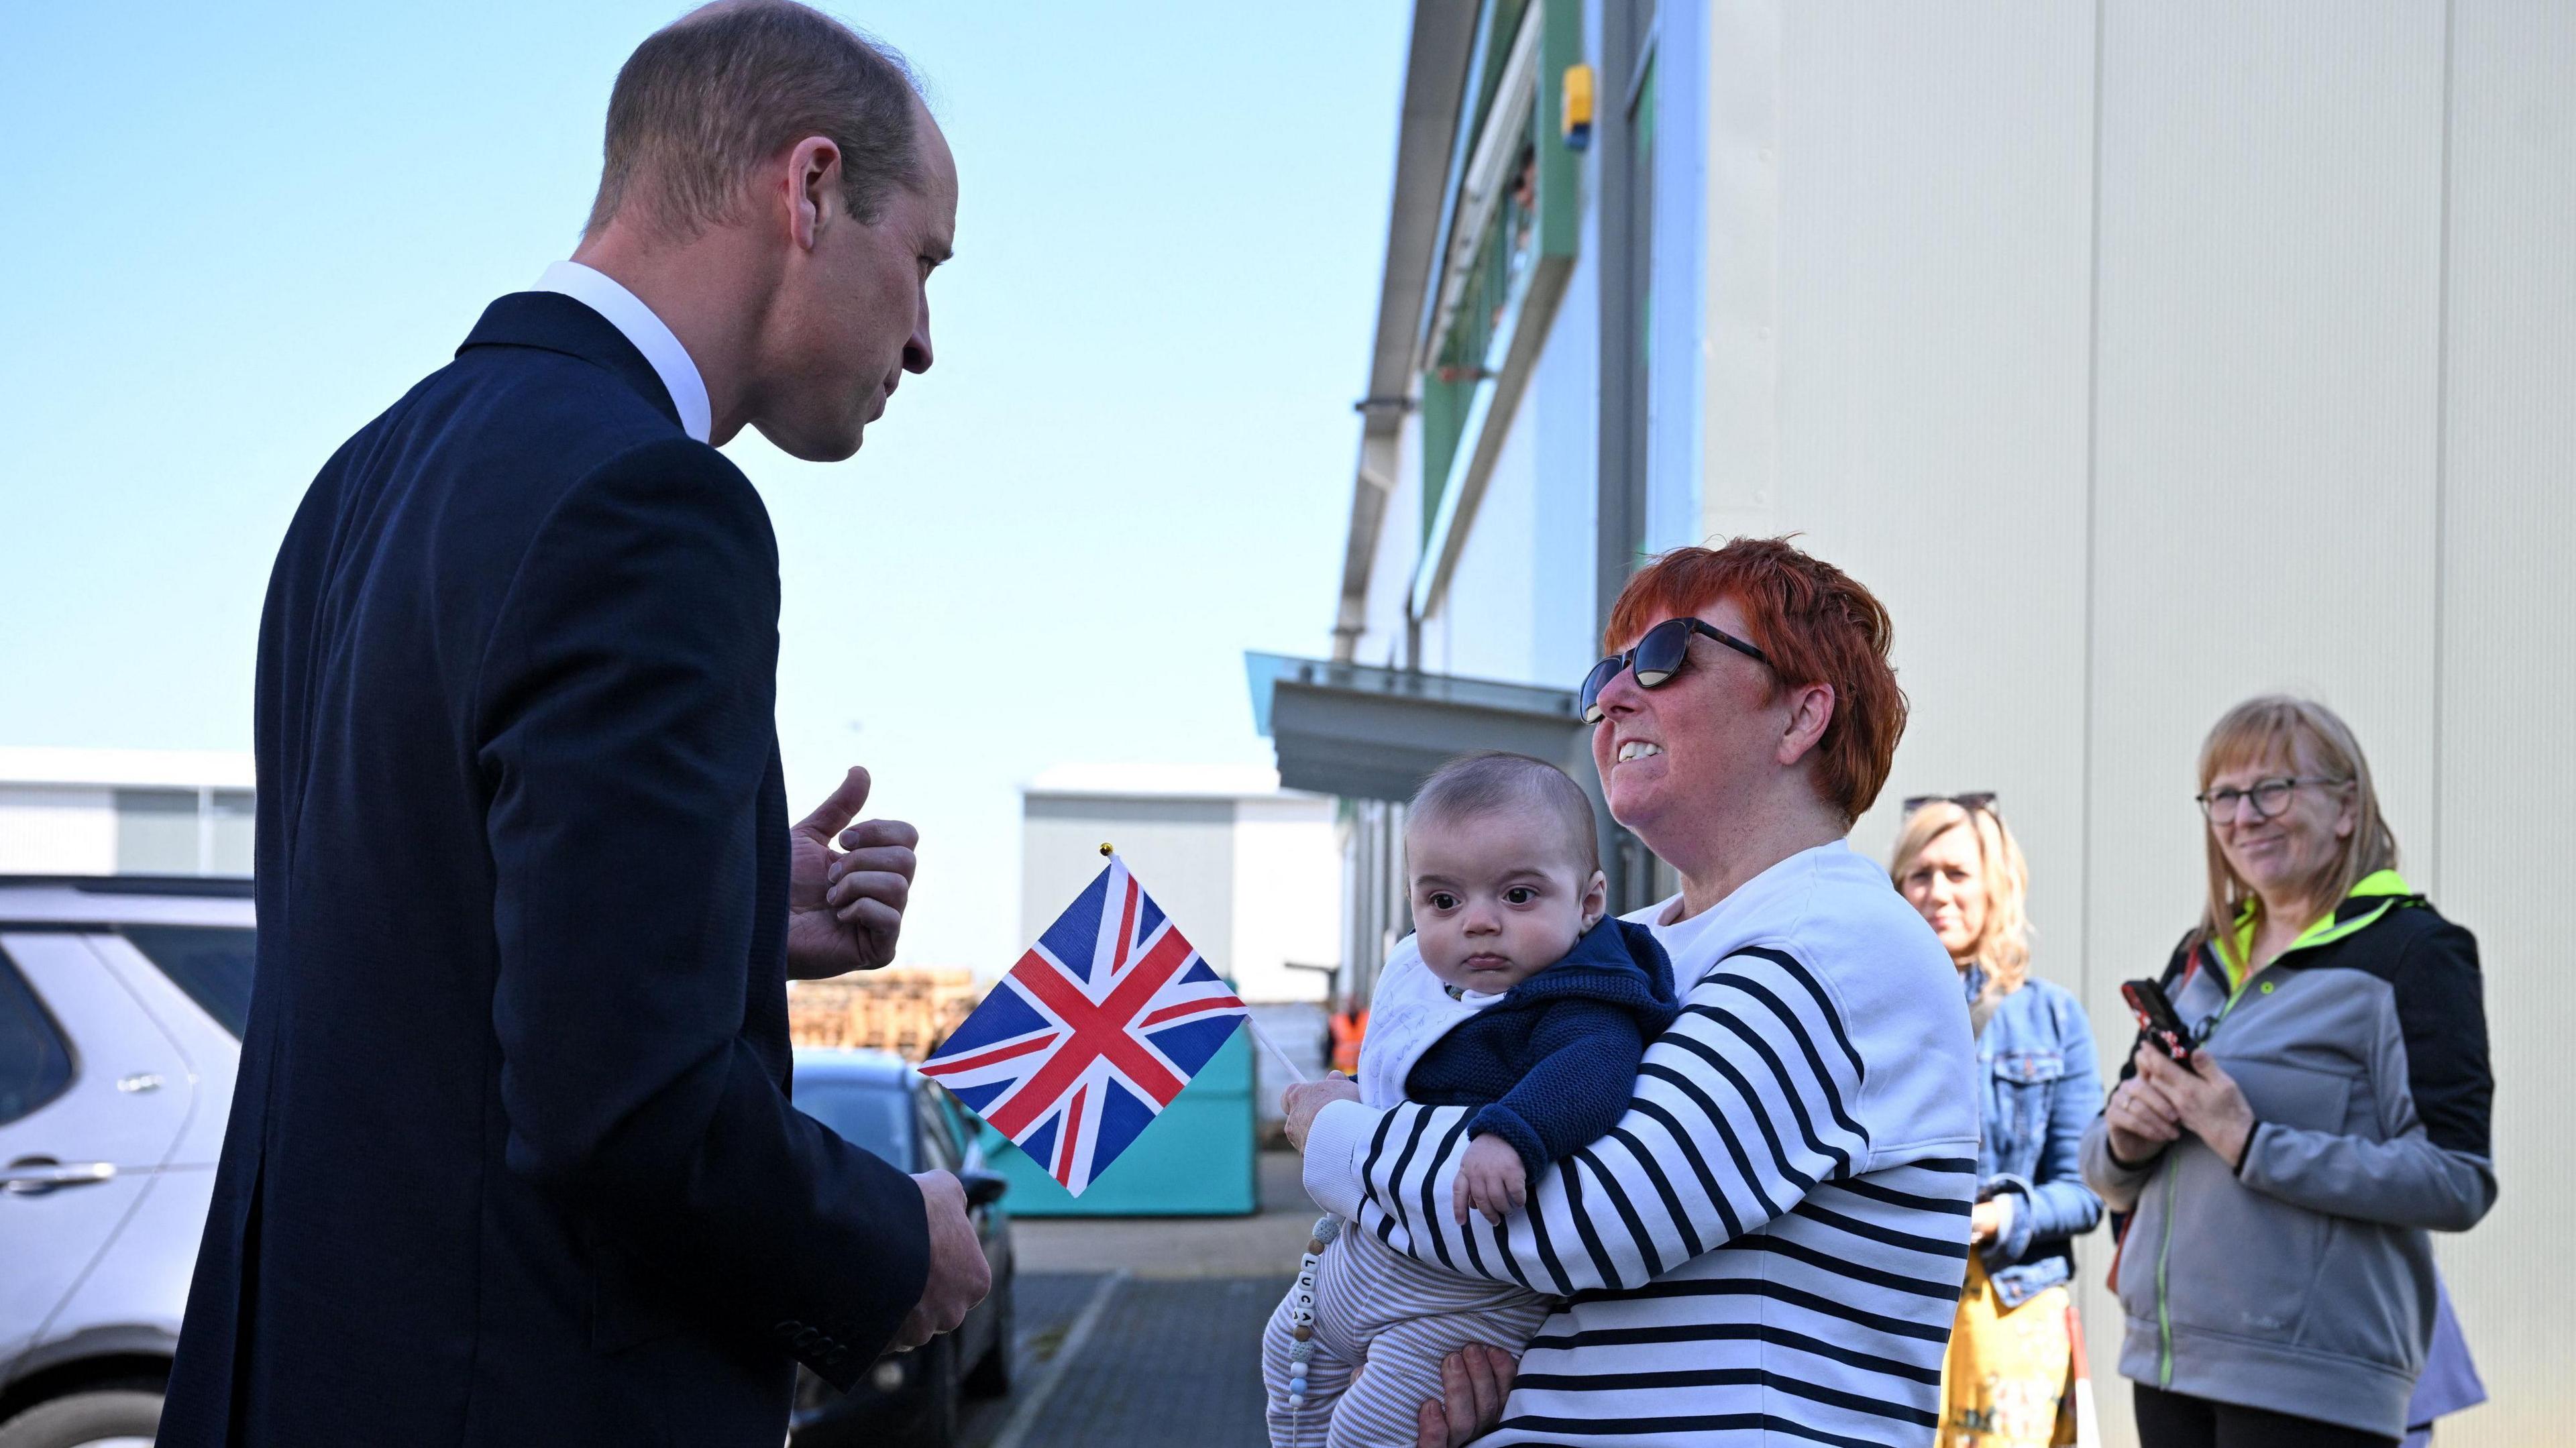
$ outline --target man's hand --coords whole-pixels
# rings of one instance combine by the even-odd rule
[[[854,765],[831,796],[792,829],[787,967],[790,978],[814,979],[881,967],[892,961],[916,863],[917,831],[906,822],[886,820],[853,821],[869,796],[871,781],[867,770]]]
[[[1516,1360],[1503,1349],[1472,1342],[1444,1358],[1442,1369],[1443,1400],[1425,1401],[1418,1410],[1418,1448],[1460,1448],[1497,1426],[1516,1370]]]
[[[2160,1052],[2141,1043],[2132,1059],[2137,1073],[2114,1090],[2105,1108],[2107,1143],[2114,1156],[2127,1163],[2140,1164],[2149,1161],[2179,1137],[2182,1128],[2178,1109],[2157,1082],[2152,1063],[2165,1060]]]
[[[2151,1080],[2172,1105],[2181,1127],[2196,1135],[2234,1169],[2239,1166],[2258,1122],[2237,1083],[2204,1051],[2195,1048],[2189,1068],[2160,1055],[2141,1063],[2141,1074]]]
[[[1489,1133],[1475,1136],[1463,1155],[1453,1186],[1453,1220],[1463,1227],[1471,1209],[1483,1213],[1490,1221],[1498,1224],[1509,1211],[1524,1204],[1526,1183],[1525,1169],[1518,1152],[1498,1136]]]
[[[936,1335],[956,1330],[970,1309],[984,1299],[991,1289],[990,1266],[968,1213],[963,1187],[955,1176],[943,1170],[914,1174],[913,1178],[922,1193],[929,1234],[930,1266],[923,1296],[907,1317],[887,1351],[901,1351],[919,1347]]]
[[[1292,1084],[1283,1093],[1284,1131],[1291,1145],[1302,1152],[1306,1137],[1316,1114],[1333,1101],[1360,1099],[1360,1092],[1351,1080],[1334,1071],[1321,1080]]]

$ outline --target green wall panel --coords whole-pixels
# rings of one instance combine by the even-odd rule
[[[1259,1210],[1250,1032],[1241,1028],[1163,1112],[1077,1200],[1032,1160],[988,1126],[978,1132],[992,1167],[1012,1183],[1003,1205],[1014,1215],[1029,1217],[1243,1215]]]

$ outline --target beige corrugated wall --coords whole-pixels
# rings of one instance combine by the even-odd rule
[[[2576,1102],[2576,963],[2563,959],[2561,864],[2545,852],[2576,811],[2565,711],[2576,702],[2576,497],[2566,476],[2576,455],[2576,8],[2539,0],[1872,4],[1712,0],[1711,107],[1708,238],[1712,301],[1705,492],[1710,533],[1800,531],[1888,599],[1915,717],[1884,802],[1854,838],[1883,852],[1902,794],[1994,788],[2032,859],[2038,970],[2084,996],[2112,1067],[2128,1034],[2115,985],[2160,965],[2201,892],[2192,757],[2213,717],[2247,693],[2290,688],[2331,702],[2361,733],[2415,882],[2482,939],[2499,1089],[2495,1134],[2504,1198],[2481,1228],[2440,1248],[2493,1404],[2449,1421],[2445,1445],[2567,1441],[2576,1346],[2561,1234]],[[2131,1441],[2100,1238],[2083,1258],[2095,1368],[2115,1441]]]
[[[2499,1086],[2495,1135],[2505,1195],[2480,1230],[2444,1244],[2443,1257],[2497,1404],[2465,1419],[2458,1443],[2539,1444],[2576,1438],[2576,1308],[2570,1307],[2568,1207],[2576,1192],[2576,986],[2564,823],[2576,815],[2569,712],[2576,707],[2576,493],[2569,474],[2576,463],[2576,7],[2531,3],[2460,3],[2452,14],[2445,390],[2441,446],[2436,862],[2440,902],[2481,936]]]

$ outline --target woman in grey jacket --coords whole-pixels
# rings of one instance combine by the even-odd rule
[[[2475,940],[2405,886],[2362,752],[2342,720],[2315,702],[2268,696],[2237,706],[2214,727],[2200,758],[2210,886],[2207,914],[2167,965],[2163,985],[2198,1043],[2187,1068],[2142,1043],[2084,1143],[2083,1174],[2114,1210],[2131,1213],[2115,1272],[2128,1328],[2119,1368],[2134,1381],[2141,1441],[2150,1448],[2208,1445],[2397,1444],[2437,1305],[2428,1230],[2465,1231],[2487,1212],[2498,1190],[2489,1151],[2490,1074]]]

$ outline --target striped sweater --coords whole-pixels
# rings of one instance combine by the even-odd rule
[[[1569,1299],[1528,1345],[1499,1430],[1481,1444],[1932,1444],[1941,1364],[1965,1270],[1978,1128],[1971,1034],[1954,967],[1881,870],[1838,841],[1784,859],[1696,918],[1665,924],[1677,899],[1638,913],[1671,955],[1685,1012],[1647,1051],[1629,1109],[1613,1131],[1533,1184],[1528,1205],[1497,1224],[1449,1220],[1450,1184],[1466,1144],[1466,1108],[1336,1103],[1319,1114],[1307,1139],[1306,1184],[1319,1204],[1417,1259]],[[1409,942],[1388,961],[1386,976],[1425,969]]]

